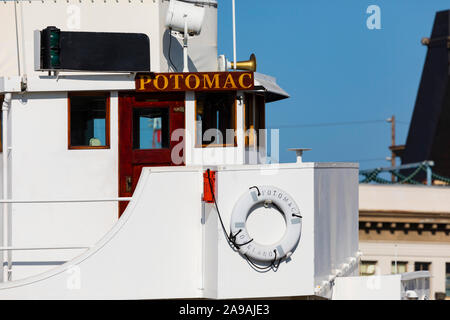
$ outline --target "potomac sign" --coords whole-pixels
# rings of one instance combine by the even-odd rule
[[[136,91],[141,92],[165,92],[188,91],[219,91],[242,90],[252,90],[254,87],[254,72],[196,72],[194,73],[164,73],[138,74],[135,79],[136,87]]]

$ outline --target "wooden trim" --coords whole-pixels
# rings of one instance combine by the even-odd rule
[[[118,96],[118,164],[118,193],[119,197],[131,197],[138,182],[140,173],[142,168],[148,166],[172,166],[171,153],[174,147],[181,143],[186,144],[186,140],[181,137],[178,141],[172,141],[171,137],[174,130],[185,128],[186,120],[185,112],[175,112],[174,109],[178,107],[185,107],[185,98],[183,94],[182,100],[174,100],[175,95],[148,94],[125,92],[121,92]],[[140,108],[166,108],[169,112],[169,149],[133,149],[133,110]],[[119,205],[119,217],[124,211],[129,202],[121,202]],[[126,189],[127,177],[131,177],[131,193]],[[179,165],[185,167],[185,161]],[[186,151],[183,149],[184,155]]]
[[[266,104],[265,99],[263,104],[258,105],[258,98],[262,98],[264,99],[264,95],[254,92],[249,93],[245,93],[244,102],[245,108],[248,108],[249,114],[249,126],[253,125],[255,132],[256,143],[256,148],[259,148],[261,143],[259,134],[259,130],[266,129],[265,120],[265,108]],[[251,129],[247,125],[246,113],[246,109],[244,109],[244,125],[245,143],[245,147],[254,147],[255,145],[250,145],[250,136],[247,135],[247,130]],[[247,101],[249,101],[249,106],[247,106]],[[256,126],[258,122],[259,126]]]
[[[110,105],[111,96],[110,92],[70,92],[67,97],[68,105],[68,112],[67,116],[68,120],[68,128],[67,126],[68,134],[68,150],[87,150],[106,149],[110,149]],[[71,143],[71,98],[79,96],[106,96],[106,104],[105,127],[105,146],[72,146]]]
[[[255,99],[257,95],[258,96],[262,96],[261,97],[264,101],[261,108],[259,116],[260,116],[260,129],[266,129],[266,116],[265,118],[266,112],[266,103],[265,96],[261,94],[256,94]]]
[[[197,124],[196,126],[197,120],[196,121],[197,111],[197,93],[195,93],[195,97],[194,118],[194,137],[195,141],[194,148],[205,148],[209,147],[218,148],[223,147],[221,148],[228,147],[238,147],[236,134],[234,134],[234,144],[203,144],[199,145],[197,142]],[[236,133],[237,127],[237,94],[235,95],[234,112],[234,129]],[[202,143],[203,141],[203,135],[202,137]]]
[[[194,110],[194,146],[196,148],[202,148],[203,146],[204,145],[200,146],[197,142],[197,93],[194,92],[195,100],[194,98],[195,103]],[[203,135],[201,141],[203,142]]]

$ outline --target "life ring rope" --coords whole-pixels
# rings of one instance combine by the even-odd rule
[[[241,228],[237,233],[233,235],[231,231],[230,234],[230,240],[237,249],[240,249],[241,246],[244,246],[252,242],[253,242],[254,239],[252,239],[244,243],[238,244],[236,243],[236,239],[240,232],[241,234],[242,230]]]
[[[255,188],[258,192],[258,196],[262,195],[261,194],[261,193],[258,187],[256,186],[252,186],[254,187],[250,187],[249,190],[254,189]]]
[[[210,169],[207,169],[207,175],[210,189],[222,229],[225,235],[229,245],[232,249],[236,251],[240,250],[241,246],[244,246],[253,242],[253,238],[245,243],[241,244],[236,244],[236,239],[240,232],[242,232],[241,228],[234,236],[231,229],[229,235],[224,225],[218,206],[212,184],[210,173]],[[269,266],[265,267],[261,267],[254,263],[248,255],[244,254],[244,256],[249,264],[256,269],[262,272],[266,272],[272,269],[274,271],[278,270],[281,263],[282,257],[279,259],[277,264],[277,254],[276,250],[272,250],[274,251],[274,258]],[[248,188],[251,189],[255,188],[258,192],[258,197],[262,194],[257,186]]]

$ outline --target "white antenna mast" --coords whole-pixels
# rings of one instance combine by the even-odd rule
[[[189,72],[188,63],[188,40],[189,36],[188,29],[188,17],[185,13],[184,18],[184,31],[183,50],[183,57],[184,65],[183,72]]]
[[[236,26],[235,7],[235,0],[232,0],[232,7],[233,25],[233,56],[234,64],[233,68],[235,71],[237,66],[236,64],[237,60],[236,45]]]

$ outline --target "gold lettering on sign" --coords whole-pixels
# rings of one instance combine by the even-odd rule
[[[186,78],[185,80],[185,84],[187,88],[193,90],[197,89],[200,85],[200,78],[195,74],[189,74]],[[190,82],[191,77],[194,77],[195,79],[195,86],[193,87],[191,87]]]
[[[244,78],[247,76],[251,81],[252,77],[251,74],[247,73],[243,73],[239,78],[239,84],[242,88],[247,89],[253,86],[251,84],[247,86],[245,86],[244,82]]]
[[[206,89],[210,89],[215,88],[213,89],[218,89],[220,88],[219,79],[219,74],[216,74],[214,75],[212,81],[208,74],[204,74],[204,84],[203,88]]]
[[[254,88],[254,74],[251,72],[197,72],[193,73],[164,73],[142,74],[138,75],[135,79],[136,91],[149,92],[194,91],[219,91],[242,90],[250,90]]]
[[[140,89],[138,90],[145,90],[145,85],[150,83],[151,82],[151,78],[148,76],[142,76],[140,80]]]
[[[179,79],[183,77],[183,74],[172,74],[171,76],[170,74],[170,79],[174,78],[175,82],[174,80],[174,89],[180,89]]]
[[[162,75],[157,75],[154,80],[154,86],[159,90],[163,90],[167,89],[168,85],[169,85],[169,81],[168,81],[167,77],[166,77]],[[160,87],[159,84],[159,79],[163,78],[164,83],[163,87]]]
[[[228,74],[227,78],[224,85],[224,88],[228,88],[229,83],[231,85],[231,89],[237,89],[237,87],[233,79],[232,74]]]

